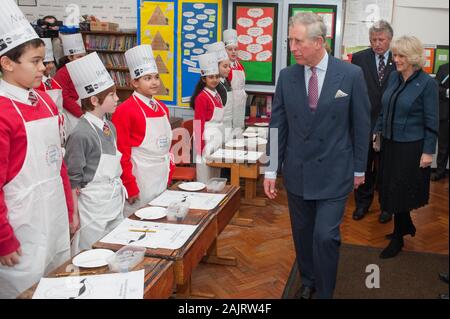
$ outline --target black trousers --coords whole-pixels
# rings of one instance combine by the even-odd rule
[[[377,169],[379,165],[379,153],[375,152],[372,146],[372,142],[370,141],[367,165],[365,173],[365,183],[359,187],[354,192],[356,208],[368,210],[373,202],[374,194],[376,186]]]
[[[438,144],[437,165],[436,174],[444,174],[446,169],[447,164],[449,157],[449,120],[439,121],[439,129]]]
[[[400,212],[394,214],[394,235],[399,236],[397,237],[402,237],[407,234],[409,234],[413,232],[415,232],[415,227],[411,218],[410,212]]]

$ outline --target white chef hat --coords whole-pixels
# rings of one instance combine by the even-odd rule
[[[132,79],[136,79],[145,75],[156,73],[158,73],[158,69],[153,53],[151,45],[139,45],[125,52],[125,56],[126,60]]]
[[[207,49],[208,53],[215,53],[217,57],[218,62],[221,62],[228,59],[229,58],[227,53],[225,49],[225,44],[222,42],[217,42],[208,46]]]
[[[205,76],[219,74],[219,71],[217,57],[215,53],[205,53],[207,54],[200,55],[198,56],[201,74],[201,76]]]
[[[53,62],[55,61],[53,51],[52,39],[50,38],[41,38],[42,42],[43,40],[45,44],[45,55],[44,62]]]
[[[79,97],[82,99],[90,97],[102,92],[111,87],[115,84],[96,52],[94,52],[81,58],[66,64],[69,73]]]
[[[223,32],[223,41],[225,44],[225,46],[229,46],[232,45],[237,46],[238,44],[238,38],[237,31],[234,29],[228,29]]]
[[[64,55],[66,56],[86,53],[86,52],[83,39],[81,33],[76,33],[72,34],[61,34],[61,38],[63,47]]]
[[[38,39],[39,37],[31,25],[17,5],[15,0],[1,0],[0,21],[0,56],[24,43],[34,39]]]

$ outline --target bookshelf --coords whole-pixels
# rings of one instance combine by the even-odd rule
[[[87,53],[93,52],[97,52],[100,58],[116,84],[118,95],[121,102],[125,100],[132,94],[133,90],[131,84],[131,80],[124,53],[129,49],[137,45],[137,37],[136,32],[121,32],[99,31],[83,31],[82,33]]]
[[[256,123],[269,122],[270,120],[272,110],[272,106],[274,94],[269,92],[252,92],[248,91],[248,97],[247,104],[249,108],[248,113],[248,118],[246,118],[246,124],[249,125]]]

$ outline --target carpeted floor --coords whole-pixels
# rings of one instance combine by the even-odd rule
[[[449,285],[439,280],[438,276],[439,272],[449,272],[449,256],[436,254],[411,252],[402,251],[399,255],[391,259],[380,259],[379,255],[382,249],[368,247],[342,244],[340,252],[340,259],[335,293],[333,298],[340,299],[436,299],[440,293],[448,293]],[[284,299],[292,299],[299,288],[301,284],[296,261],[294,264],[285,287],[282,297]],[[374,288],[370,289],[366,287],[366,278],[372,273],[366,273],[366,266],[374,263],[379,266],[380,274],[380,288]]]

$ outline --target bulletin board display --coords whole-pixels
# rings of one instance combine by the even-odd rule
[[[301,4],[290,4],[288,12],[289,18],[293,16],[299,12],[313,12],[321,16],[327,28],[326,41],[329,46],[331,50],[330,55],[335,55],[336,33],[336,23],[337,11],[338,9],[336,5]],[[287,60],[287,65],[292,65],[296,63],[294,57],[288,49]]]
[[[143,0],[137,0],[138,24],[138,44],[151,44],[161,80],[160,92],[156,97],[168,105],[189,106],[190,98],[200,77],[200,73],[197,56],[206,53],[207,45],[221,40],[221,34],[222,0],[205,0],[201,1],[191,0],[161,0],[157,1]]]
[[[200,70],[198,62],[198,56],[207,52],[208,45],[218,41],[221,37],[222,31],[221,27],[222,23],[221,19],[222,11],[221,1],[215,0],[204,0],[201,2],[194,0],[179,1],[178,20],[180,29],[178,32],[178,49],[178,72],[181,76],[177,82],[179,95],[177,106],[189,106],[190,98],[200,77]]]
[[[138,44],[150,44],[157,64],[161,82],[160,90],[156,97],[161,100],[170,104],[176,104],[176,88],[175,84],[177,59],[176,58],[177,44],[175,40],[175,35],[174,31],[177,27],[177,23],[175,10],[177,5],[176,1],[143,1],[141,5],[138,4]]]
[[[432,74],[434,70],[435,57],[436,47],[426,47],[424,48],[425,54],[425,64],[423,68],[424,71],[429,74]]]
[[[436,74],[440,66],[446,63],[449,63],[449,46],[438,45],[436,48],[435,57],[434,73]]]
[[[247,84],[274,85],[275,81],[277,42],[278,8],[278,3],[249,3],[233,2],[233,28],[236,29],[238,36],[238,57],[245,70]]]

